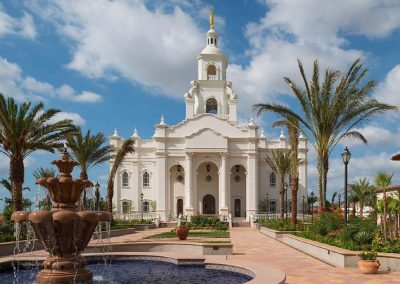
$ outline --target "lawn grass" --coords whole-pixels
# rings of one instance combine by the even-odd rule
[[[229,238],[230,236],[229,231],[218,230],[215,230],[211,231],[189,231],[189,233],[188,237],[194,237],[213,238]],[[175,230],[173,230],[173,231],[161,233],[153,235],[146,237],[146,239],[155,238],[177,238]]]

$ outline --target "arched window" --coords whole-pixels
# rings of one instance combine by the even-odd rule
[[[275,172],[272,172],[270,175],[270,187],[276,187],[277,183],[277,177]]]
[[[126,187],[129,186],[129,177],[127,172],[124,172],[122,175],[122,186]]]
[[[277,209],[276,211],[277,207],[276,209],[277,205],[277,202],[275,200],[271,200],[270,202],[269,200],[269,212],[272,213],[276,213]]]
[[[148,172],[145,172],[143,175],[143,187],[149,187],[150,183],[150,177]]]
[[[149,201],[144,201],[143,204],[143,212],[147,213],[148,211],[149,213]]]
[[[122,208],[123,214],[127,214],[130,213],[131,209],[131,202],[126,200],[122,202]]]
[[[207,71],[207,79],[210,80],[214,80],[218,79],[216,77],[216,69],[215,65],[210,64],[209,66],[208,64]]]
[[[217,101],[213,98],[209,98],[206,102],[206,113],[217,114],[218,114],[218,106]]]

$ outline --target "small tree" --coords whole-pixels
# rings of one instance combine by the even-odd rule
[[[383,235],[386,242],[387,238],[387,212],[388,210],[387,205],[388,207],[387,200],[387,196],[386,192],[387,188],[391,183],[394,173],[390,175],[390,174],[382,172],[380,172],[376,175],[375,180],[375,182],[376,186],[382,189],[383,193],[383,206],[384,204],[383,213]]]
[[[117,170],[124,158],[128,153],[133,153],[134,149],[133,147],[134,143],[134,140],[130,139],[126,139],[122,145],[120,149],[116,150],[116,155],[111,157],[114,159],[112,168],[111,169],[109,175],[107,186],[107,187],[108,210],[111,214],[113,210],[113,205],[114,185],[114,181]]]
[[[291,166],[291,160],[290,151],[286,152],[286,153],[282,151],[273,149],[272,151],[271,149],[271,156],[269,157],[265,160],[266,162],[271,168],[279,177],[280,181],[280,203],[281,217],[283,220],[284,216],[284,210],[285,204],[284,200],[285,188],[284,189],[285,179],[286,175],[290,172]]]

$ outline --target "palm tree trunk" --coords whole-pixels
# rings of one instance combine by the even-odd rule
[[[109,183],[108,185],[107,192],[107,200],[108,208],[108,212],[113,213],[113,197],[114,193],[113,188],[113,183]]]
[[[324,211],[326,206],[326,201],[327,183],[327,178],[329,167],[329,160],[328,156],[325,156],[324,158],[323,175],[323,181],[322,186],[323,184],[322,193],[323,198],[322,201],[322,211]]]
[[[384,205],[383,220],[383,231],[384,239],[386,242],[387,238],[387,226],[386,222],[387,216],[387,201],[386,190],[386,186],[383,190]]]
[[[356,215],[356,204],[354,201],[352,211],[352,216],[355,217]]]
[[[285,195],[284,180],[284,176],[281,176],[280,179],[280,215],[281,219],[284,219],[285,205]]]
[[[86,210],[87,206],[86,187],[83,191],[83,199],[80,205],[80,209],[82,210]],[[88,180],[88,176],[86,171],[85,170],[81,170],[80,177],[80,179],[84,180]]]
[[[292,224],[295,225],[297,224],[297,201],[298,183],[298,177],[292,173],[291,184],[291,191],[292,195],[291,206],[292,220]],[[304,215],[304,212],[303,213]]]
[[[364,204],[363,203],[359,203],[360,210],[359,211],[359,216],[362,217],[363,215],[363,210]]]
[[[22,190],[24,179],[24,165],[23,158],[17,158],[11,157],[10,162],[10,177],[12,184],[12,198],[13,206],[15,211],[19,211],[23,210],[23,201]]]
[[[321,159],[318,159],[317,167],[318,173],[318,208],[322,208],[323,207],[322,200],[322,186],[323,182],[322,181],[323,173],[323,169]]]

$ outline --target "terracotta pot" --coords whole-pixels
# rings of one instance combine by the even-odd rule
[[[377,273],[380,266],[380,262],[377,260],[359,260],[358,263],[359,268],[362,274],[375,274]]]
[[[177,235],[180,240],[186,240],[189,232],[189,228],[185,227],[177,227],[176,232]]]

